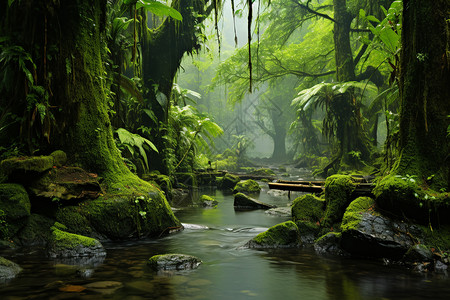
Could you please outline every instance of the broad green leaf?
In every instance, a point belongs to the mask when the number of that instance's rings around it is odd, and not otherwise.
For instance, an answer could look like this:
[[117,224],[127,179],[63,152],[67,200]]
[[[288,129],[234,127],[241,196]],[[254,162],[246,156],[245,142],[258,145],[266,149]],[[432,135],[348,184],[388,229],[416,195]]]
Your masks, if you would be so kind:
[[142,7],[146,9],[148,11],[158,16],[169,16],[176,20],[181,21],[182,21],[182,16],[178,11],[171,7],[157,1],[149,0],[139,0],[136,4],[136,9],[142,8]]

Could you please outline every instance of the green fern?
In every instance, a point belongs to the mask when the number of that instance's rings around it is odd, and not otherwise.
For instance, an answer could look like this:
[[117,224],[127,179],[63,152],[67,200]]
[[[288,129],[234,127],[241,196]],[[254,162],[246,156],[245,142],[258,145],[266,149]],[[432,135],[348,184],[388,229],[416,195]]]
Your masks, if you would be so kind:
[[139,155],[143,160],[147,169],[149,168],[147,154],[144,145],[148,145],[153,151],[158,152],[157,148],[152,142],[145,138],[137,134],[132,133],[127,130],[123,128],[117,128],[116,132],[118,136],[120,143],[126,147],[133,156],[137,154],[135,150],[136,148],[139,152]]

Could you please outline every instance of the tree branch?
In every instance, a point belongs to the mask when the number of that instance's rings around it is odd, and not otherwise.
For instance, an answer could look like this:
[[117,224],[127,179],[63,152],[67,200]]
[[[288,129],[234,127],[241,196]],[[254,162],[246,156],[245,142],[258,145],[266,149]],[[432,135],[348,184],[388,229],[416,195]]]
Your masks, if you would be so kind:
[[[296,4],[301,8],[305,10],[310,13],[315,15],[329,20],[333,22],[337,22],[333,18],[326,14],[321,13],[308,7],[308,6],[301,3],[297,0],[291,0],[292,2]],[[326,7],[328,6],[323,6]]]

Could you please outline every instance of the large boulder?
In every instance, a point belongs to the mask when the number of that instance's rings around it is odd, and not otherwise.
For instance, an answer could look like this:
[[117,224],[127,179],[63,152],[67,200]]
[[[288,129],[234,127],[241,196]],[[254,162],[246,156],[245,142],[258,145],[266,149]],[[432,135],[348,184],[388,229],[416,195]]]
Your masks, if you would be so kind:
[[317,196],[311,194],[307,194],[297,198],[294,201],[291,208],[292,210],[292,218],[294,222],[299,221],[308,221],[314,223],[320,222],[324,215],[325,205],[325,201]]
[[14,179],[20,179],[31,178],[28,176],[33,176],[40,173],[44,172],[52,168],[54,164],[54,156],[31,156],[29,157],[14,157],[6,159],[0,162],[0,166],[5,174]]
[[94,199],[98,197],[101,192],[101,188],[98,182],[96,174],[88,173],[82,169],[77,167],[65,167],[61,168],[55,168],[32,181],[28,187],[30,191],[34,196],[48,198],[54,200],[88,199]]
[[188,270],[195,269],[203,262],[198,258],[190,255],[180,254],[165,254],[161,255],[157,255],[153,256],[148,260],[147,265],[151,268],[156,271],[179,270]]
[[256,194],[260,192],[261,191],[261,187],[259,185],[255,180],[249,179],[247,180],[239,181],[235,186],[233,190],[233,193],[239,193],[252,194]]
[[15,243],[22,246],[45,246],[51,238],[51,228],[55,222],[54,220],[42,215],[33,213],[27,220],[25,225],[16,235],[14,239]]
[[12,237],[25,225],[31,212],[31,204],[27,193],[24,187],[18,184],[5,183],[7,184],[0,184],[0,240]]
[[348,207],[344,215],[341,226],[342,234],[341,244],[343,249],[354,255],[369,257],[374,257],[394,259],[400,259],[415,242],[414,237],[418,238],[423,236],[422,231],[417,226],[394,220],[382,215],[375,210],[375,201],[368,197],[360,197],[353,201]]
[[2,257],[0,257],[0,283],[4,283],[4,282],[14,278],[22,271],[22,268],[18,265]]
[[234,197],[234,208],[237,209],[266,209],[277,208],[275,207],[277,206],[264,203],[250,197],[242,193],[236,193]]
[[330,230],[332,231],[335,224],[340,222],[347,207],[351,201],[351,196],[356,186],[356,185],[352,177],[347,175],[332,175],[327,178],[325,182],[325,195],[326,207],[322,224],[323,229],[323,233]]
[[55,223],[57,224],[52,227],[52,235],[48,245],[47,250],[49,257],[54,258],[68,258],[73,257],[96,256],[105,256],[106,253],[101,243],[97,240],[92,238],[70,233],[60,230],[66,228],[60,224]]
[[379,208],[387,211],[401,218],[406,217],[424,225],[433,224],[439,225],[450,224],[450,218],[447,217],[450,215],[450,193],[437,193],[426,191],[418,186],[413,176],[390,175],[382,179],[373,190],[375,196],[375,200]]
[[122,240],[134,237],[157,236],[164,232],[167,233],[173,228],[181,226],[181,223],[174,217],[171,209],[167,202],[159,197],[162,197],[160,193],[149,193],[151,194],[132,197],[128,195],[112,195],[97,198],[99,199],[85,201],[76,206],[61,207],[56,214],[57,221],[67,226],[69,232],[98,237],[103,237],[114,240]]
[[270,228],[266,231],[259,234],[247,243],[245,246],[251,248],[293,248],[301,246],[301,242],[299,229],[295,223],[291,221],[289,221],[276,225]]
[[241,179],[237,176],[230,174],[226,173],[222,178],[218,178],[218,188],[225,190],[233,189],[240,180]]

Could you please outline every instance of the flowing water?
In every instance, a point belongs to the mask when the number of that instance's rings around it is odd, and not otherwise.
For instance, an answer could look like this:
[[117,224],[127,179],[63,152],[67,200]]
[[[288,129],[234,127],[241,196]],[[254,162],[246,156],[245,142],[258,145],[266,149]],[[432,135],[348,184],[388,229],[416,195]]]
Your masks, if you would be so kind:
[[[105,258],[84,261],[47,259],[39,250],[3,253],[7,258],[20,264],[24,270],[16,279],[0,285],[0,299],[177,299],[372,299],[450,299],[450,279],[442,275],[415,274],[401,267],[386,266],[379,262],[316,255],[312,249],[305,249],[266,251],[246,249],[242,246],[258,233],[290,218],[270,215],[261,210],[251,211],[235,211],[233,207],[233,196],[214,190],[200,191],[200,193],[212,195],[220,202],[217,208],[189,208],[176,212],[177,216],[185,226],[185,230],[160,239],[106,244],[107,254]],[[147,269],[146,262],[153,254],[180,253],[193,255],[202,259],[203,263],[197,270],[155,273]],[[289,202],[287,195],[279,196],[268,195],[266,186],[258,200],[280,206],[287,206]]]

